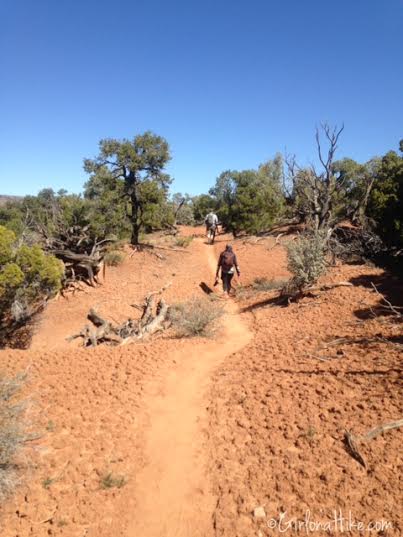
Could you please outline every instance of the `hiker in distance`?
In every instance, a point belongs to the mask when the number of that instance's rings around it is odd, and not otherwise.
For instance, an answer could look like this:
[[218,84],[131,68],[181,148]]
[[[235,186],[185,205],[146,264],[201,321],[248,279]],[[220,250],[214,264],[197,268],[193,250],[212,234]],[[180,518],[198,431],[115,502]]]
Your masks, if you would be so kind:
[[231,286],[231,282],[233,277],[236,269],[238,277],[240,277],[240,270],[235,253],[234,253],[231,245],[227,244],[224,251],[220,255],[217,267],[215,284],[213,285],[218,285],[219,272],[221,268],[221,276],[223,287],[224,294],[228,297],[230,294]]
[[208,240],[213,242],[218,226],[218,219],[217,215],[213,212],[212,211],[207,214],[207,215],[205,219],[206,231],[206,236]]

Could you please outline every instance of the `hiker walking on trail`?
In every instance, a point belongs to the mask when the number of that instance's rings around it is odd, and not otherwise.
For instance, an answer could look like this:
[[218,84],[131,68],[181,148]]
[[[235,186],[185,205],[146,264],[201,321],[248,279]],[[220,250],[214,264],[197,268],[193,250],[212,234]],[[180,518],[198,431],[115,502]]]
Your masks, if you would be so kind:
[[220,255],[217,267],[216,276],[216,285],[218,282],[219,272],[221,268],[221,276],[223,287],[223,291],[229,296],[231,288],[231,282],[233,277],[236,269],[238,277],[240,276],[240,270],[235,253],[234,253],[231,245],[227,244],[224,251]]
[[217,215],[213,212],[212,211],[207,214],[207,215],[205,219],[206,230],[206,234],[207,238],[210,238],[210,235],[212,231],[216,231],[218,224],[218,219]]

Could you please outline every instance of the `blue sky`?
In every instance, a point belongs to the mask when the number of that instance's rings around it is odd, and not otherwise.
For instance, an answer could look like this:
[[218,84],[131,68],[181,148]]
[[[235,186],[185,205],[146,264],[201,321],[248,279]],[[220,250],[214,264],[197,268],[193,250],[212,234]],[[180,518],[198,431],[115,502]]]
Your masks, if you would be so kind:
[[398,147],[399,139],[403,137],[403,0],[174,0],[3,0],[0,4],[0,193],[15,194],[35,193],[45,186],[79,192],[86,178],[82,165],[83,158],[96,156],[98,140],[105,137],[128,138],[149,129],[167,138],[174,156],[168,170],[175,179],[173,190],[196,194],[207,190],[222,170],[252,168],[286,148],[305,162],[315,158],[314,129],[319,122],[346,123],[338,157],[349,156],[361,161]]

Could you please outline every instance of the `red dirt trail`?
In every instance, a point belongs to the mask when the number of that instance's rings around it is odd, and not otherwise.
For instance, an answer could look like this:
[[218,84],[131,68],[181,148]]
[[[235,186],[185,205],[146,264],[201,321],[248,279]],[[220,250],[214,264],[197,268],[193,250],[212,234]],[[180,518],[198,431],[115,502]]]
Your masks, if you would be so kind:
[[[235,304],[227,304],[227,312],[223,321],[223,329],[218,340],[209,343],[199,352],[196,346],[192,353],[187,350],[174,352],[171,356],[179,366],[175,371],[168,371],[162,384],[153,382],[148,388],[144,402],[150,424],[146,436],[145,453],[147,464],[137,478],[136,507],[134,523],[130,525],[128,535],[140,535],[146,537],[203,537],[213,536],[212,521],[216,500],[211,492],[211,482],[206,472],[208,462],[203,431],[206,426],[206,391],[209,386],[211,371],[229,355],[240,350],[251,340],[252,334],[240,319]],[[216,266],[216,260],[213,249],[205,246],[206,256],[213,277]]]
[[[353,287],[337,288],[283,307],[276,305],[274,291],[239,288],[236,300],[223,301],[226,312],[215,338],[177,339],[170,330],[142,343],[118,347],[81,348],[79,340],[69,343],[66,338],[82,329],[91,306],[106,318],[118,322],[136,315],[133,305],[141,303],[145,295],[171,282],[163,297],[171,304],[202,294],[200,283],[212,284],[218,252],[230,237],[220,235],[214,248],[205,244],[200,229],[183,228],[182,235],[197,235],[185,252],[160,251],[164,260],[145,252],[128,253],[121,266],[108,269],[103,285],[51,301],[39,321],[29,350],[0,350],[1,371],[11,374],[27,369],[28,379],[23,395],[27,400],[27,421],[39,438],[30,444],[19,462],[23,478],[14,496],[0,506],[0,536],[5,537],[269,537],[285,533],[268,523],[286,511],[288,519],[303,520],[308,509],[314,521],[330,520],[335,509],[365,523],[386,519],[393,527],[379,532],[343,531],[343,535],[399,536],[403,530],[401,482],[401,430],[392,430],[360,446],[367,463],[366,470],[347,452],[343,442],[345,428],[359,435],[378,425],[402,418],[401,325],[390,317],[372,315],[379,304],[379,297],[371,287],[373,281],[381,290],[393,288],[387,297],[394,302],[403,286],[377,267],[337,265],[323,278],[323,282],[350,281]],[[251,285],[256,278],[283,279],[288,277],[285,249],[270,238],[244,238],[233,242],[241,267],[243,285]],[[104,488],[101,483],[108,474],[125,479],[123,487]],[[339,532],[318,530],[309,533],[304,526],[300,533],[319,537]],[[260,505],[267,515],[261,519],[253,516],[254,509]],[[281,242],[293,239],[285,234]],[[292,527],[285,535],[294,535]]]

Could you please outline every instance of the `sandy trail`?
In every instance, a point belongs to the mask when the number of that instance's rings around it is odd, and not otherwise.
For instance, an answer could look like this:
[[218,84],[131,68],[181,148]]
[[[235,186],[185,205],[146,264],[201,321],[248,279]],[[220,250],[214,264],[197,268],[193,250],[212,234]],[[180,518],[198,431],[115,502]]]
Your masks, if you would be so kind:
[[[140,536],[145,537],[207,537],[213,534],[212,518],[216,500],[211,492],[210,479],[207,474],[206,423],[207,390],[212,372],[228,355],[241,349],[251,340],[252,334],[240,319],[235,303],[228,303],[223,321],[223,331],[217,340],[209,342],[200,353],[196,347],[193,353],[176,352],[167,359],[167,372],[159,383],[155,381],[146,388],[145,407],[147,418],[145,450],[146,466],[136,477],[135,498],[136,509],[133,515],[133,523],[129,526],[128,537]],[[211,271],[215,271],[216,260],[213,248],[206,245],[204,249]],[[172,359],[177,365],[172,371]]]

